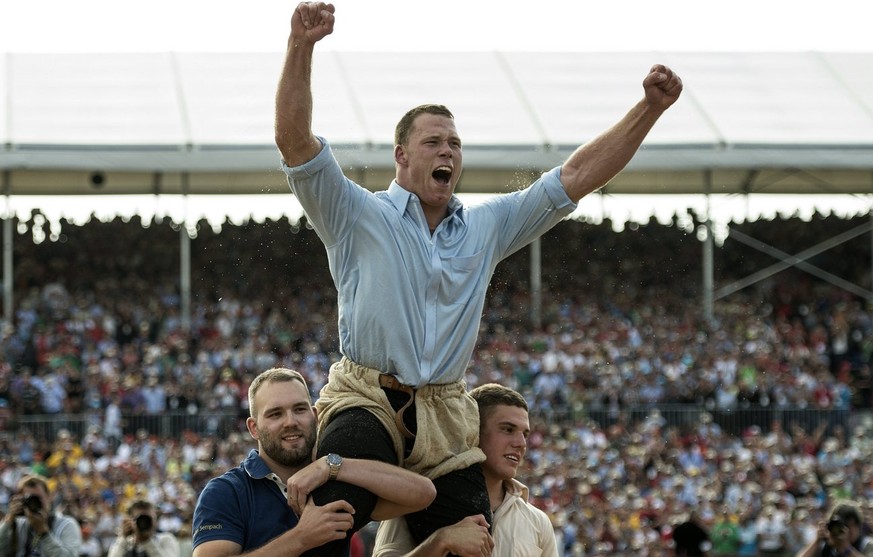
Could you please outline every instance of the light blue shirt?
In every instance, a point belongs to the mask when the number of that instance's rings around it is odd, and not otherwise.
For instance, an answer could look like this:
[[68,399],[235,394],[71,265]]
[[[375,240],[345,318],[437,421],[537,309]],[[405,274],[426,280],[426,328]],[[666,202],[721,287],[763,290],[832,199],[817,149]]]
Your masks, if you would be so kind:
[[462,379],[476,343],[487,289],[497,263],[543,234],[576,209],[560,182],[560,167],[545,173],[528,188],[495,197],[483,203],[465,208],[454,195],[449,204],[449,213],[431,236],[419,199],[393,181],[386,191],[371,192],[345,177],[326,140],[319,138],[324,145],[320,153],[310,161],[293,169],[282,163],[292,190],[300,202],[309,221],[326,247],[331,275],[338,292],[340,349],[342,354],[361,365],[395,375],[406,385],[445,384]]

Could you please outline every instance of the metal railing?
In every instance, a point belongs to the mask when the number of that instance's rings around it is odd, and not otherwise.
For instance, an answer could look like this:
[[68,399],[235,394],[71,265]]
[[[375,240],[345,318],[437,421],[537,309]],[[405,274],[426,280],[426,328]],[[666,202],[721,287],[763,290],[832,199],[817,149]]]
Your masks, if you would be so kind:
[[829,409],[773,406],[767,407],[754,406],[731,408],[713,408],[692,404],[660,404],[629,406],[614,408],[604,406],[556,409],[531,409],[531,419],[540,419],[550,424],[556,423],[566,425],[579,424],[591,419],[603,428],[619,423],[633,425],[648,420],[658,420],[666,427],[675,427],[685,430],[692,429],[703,423],[717,424],[725,433],[738,436],[755,425],[764,432],[769,431],[777,421],[787,433],[795,426],[800,426],[807,432],[811,432],[824,425],[826,435],[832,435],[840,426],[848,435],[853,427],[867,420],[873,424],[871,410]]
[[186,412],[169,412],[158,415],[130,414],[123,415],[119,428],[104,428],[103,414],[67,414],[11,416],[4,421],[0,420],[0,431],[13,433],[27,429],[37,441],[54,439],[60,430],[65,429],[81,440],[92,426],[98,426],[103,436],[120,438],[127,435],[136,435],[142,433],[164,439],[177,438],[187,431],[202,436],[222,438],[233,432],[245,432],[245,415],[232,411],[190,414]]
[[[824,424],[828,435],[833,434],[836,427],[842,427],[848,433],[859,423],[873,423],[873,415],[870,410],[855,411],[843,409],[816,409],[792,407],[756,407],[725,409],[709,409],[700,405],[671,404],[622,407],[617,409],[605,407],[531,409],[531,420],[570,426],[591,420],[604,428],[621,422],[629,426],[648,420],[660,420],[665,426],[692,429],[706,422],[717,424],[728,434],[738,435],[755,425],[766,433],[776,421],[788,432],[795,424],[809,433]],[[233,432],[246,433],[245,414],[235,411],[203,413],[170,412],[159,415],[123,415],[120,436],[143,434],[166,439],[180,437],[185,431],[201,436],[223,438]],[[92,425],[100,426],[103,435],[111,435],[112,431],[103,431],[102,414],[58,414],[50,415],[11,416],[0,420],[0,432],[13,433],[26,429],[38,440],[52,440],[62,428],[81,439]]]

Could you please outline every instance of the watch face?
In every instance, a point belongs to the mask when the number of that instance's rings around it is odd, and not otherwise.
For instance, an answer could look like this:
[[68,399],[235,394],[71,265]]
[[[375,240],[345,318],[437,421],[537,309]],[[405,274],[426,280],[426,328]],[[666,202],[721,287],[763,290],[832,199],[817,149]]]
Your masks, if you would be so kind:
[[341,456],[337,454],[332,453],[327,455],[326,459],[328,464],[332,466],[336,465],[340,465],[342,462],[342,458]]

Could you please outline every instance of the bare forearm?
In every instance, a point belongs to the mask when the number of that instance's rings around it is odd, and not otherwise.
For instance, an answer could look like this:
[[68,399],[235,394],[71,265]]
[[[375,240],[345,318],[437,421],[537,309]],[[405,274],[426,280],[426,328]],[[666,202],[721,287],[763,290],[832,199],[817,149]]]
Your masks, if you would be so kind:
[[313,134],[311,129],[313,105],[313,99],[311,87],[311,77],[315,44],[333,32],[335,7],[331,4],[322,2],[301,2],[295,9],[291,19],[291,31],[287,46],[285,61],[276,95],[275,140],[285,162],[291,166],[297,166],[314,158],[321,149],[321,144]]
[[450,554],[451,548],[447,537],[448,531],[441,529],[434,533],[410,552],[403,557],[444,557]]
[[312,58],[315,44],[296,39],[293,35],[289,39],[287,52],[276,95],[275,140],[284,161],[290,166],[296,166],[311,160],[319,151],[322,146],[311,130],[313,104],[311,86]]
[[[407,531],[406,531],[404,540],[399,543],[397,539],[388,538],[387,541],[377,537],[375,547],[373,553],[374,557],[445,557],[451,553],[451,548],[446,538],[446,533],[443,528],[432,534],[416,547]],[[405,520],[402,517],[398,520]]]
[[424,542],[403,557],[443,557],[449,555],[457,555],[461,557],[476,556],[492,553],[494,545],[492,539],[488,533],[483,519],[481,524],[477,523],[477,519],[470,517],[453,525],[441,528],[429,536]]
[[568,195],[574,202],[605,185],[626,166],[633,157],[663,111],[649,106],[645,100],[641,100],[615,125],[590,142],[580,147],[567,159],[562,167],[561,180]]
[[[307,532],[294,527],[260,547],[241,553],[241,546],[235,543],[223,540],[209,541],[199,545],[193,550],[193,557],[297,557],[306,551],[320,545],[315,541],[307,538]],[[111,551],[109,557],[114,556]]]

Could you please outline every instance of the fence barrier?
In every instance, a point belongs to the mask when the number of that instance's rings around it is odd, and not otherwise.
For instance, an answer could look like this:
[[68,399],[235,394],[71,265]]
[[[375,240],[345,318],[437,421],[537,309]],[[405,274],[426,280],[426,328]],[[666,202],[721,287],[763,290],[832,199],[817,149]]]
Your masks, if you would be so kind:
[[[555,424],[570,427],[594,420],[602,429],[620,422],[630,427],[647,420],[659,420],[664,426],[691,429],[702,423],[717,424],[725,433],[739,435],[754,425],[767,433],[777,421],[789,434],[795,425],[810,433],[824,423],[827,435],[833,435],[840,426],[848,436],[856,425],[873,423],[873,414],[870,410],[818,409],[791,407],[757,407],[722,409],[710,409],[699,405],[671,404],[664,405],[629,406],[617,408],[601,407],[565,409],[553,408],[531,408],[531,422],[542,421],[549,425]],[[183,433],[188,432],[201,436],[224,438],[233,432],[247,434],[245,425],[246,413],[233,411],[203,413],[169,412],[159,415],[123,414],[119,432],[104,431],[103,413],[14,416],[0,417],[0,433],[7,434],[27,430],[38,440],[52,440],[61,429],[66,429],[81,440],[91,426],[100,426],[103,435],[113,437],[142,434],[164,439],[180,437]]]

